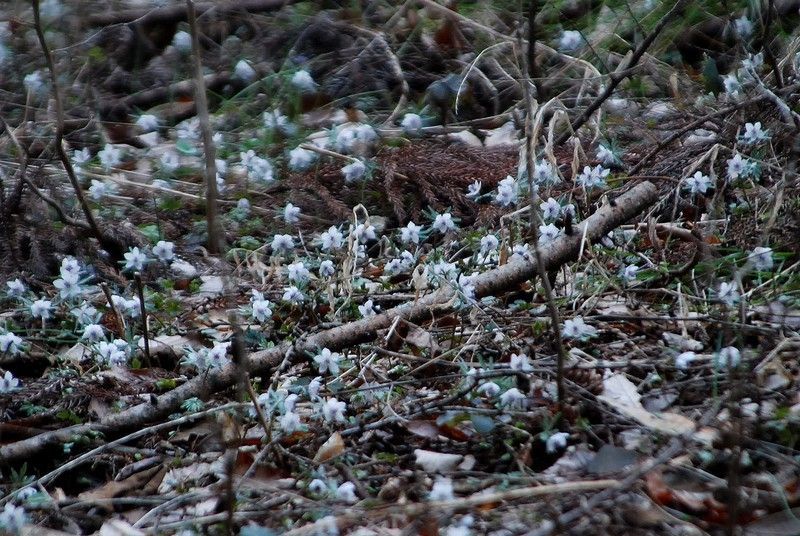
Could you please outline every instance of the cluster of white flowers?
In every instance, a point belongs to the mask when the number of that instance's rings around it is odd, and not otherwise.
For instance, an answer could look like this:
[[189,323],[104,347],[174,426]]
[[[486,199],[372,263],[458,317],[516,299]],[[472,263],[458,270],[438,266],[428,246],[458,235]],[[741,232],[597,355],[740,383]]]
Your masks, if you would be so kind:
[[53,282],[54,287],[58,289],[60,297],[65,300],[80,296],[84,291],[80,284],[80,267],[78,261],[73,257],[65,257],[62,261],[60,269],[60,277]]
[[318,156],[316,152],[305,149],[301,147],[297,147],[289,152],[289,168],[293,171],[302,171],[307,169],[316,161]]
[[130,345],[124,340],[120,339],[116,339],[111,342],[101,341],[92,348],[94,352],[102,362],[109,366],[122,366],[128,363],[130,351]]
[[119,148],[111,144],[106,144],[102,150],[97,155],[102,166],[107,170],[118,166],[121,162],[122,152]]
[[593,167],[585,166],[582,173],[576,179],[577,184],[587,189],[599,188],[601,189],[607,187],[606,178],[610,174],[610,170],[600,165]]
[[495,202],[501,206],[504,207],[517,203],[519,192],[517,183],[515,179],[509,175],[498,183],[497,192],[495,196]]
[[414,268],[416,261],[413,255],[409,251],[405,250],[400,255],[400,257],[391,259],[384,265],[384,274],[391,276],[397,275],[403,273],[409,272]]
[[247,171],[247,175],[250,180],[261,183],[270,184],[276,180],[273,167],[270,161],[255,154],[252,149],[245,152],[240,152],[240,160],[241,164]]
[[0,514],[0,529],[5,533],[12,535],[21,534],[24,526],[27,522],[27,515],[25,509],[10,502],[5,504],[3,511]]
[[257,321],[263,323],[272,317],[272,304],[269,300],[265,299],[262,293],[254,289],[251,292],[251,305],[252,317]]
[[292,123],[287,116],[281,113],[277,108],[271,111],[265,111],[262,115],[263,123],[266,129],[272,131],[278,131],[288,136],[294,135],[298,128]]
[[337,151],[346,154],[355,154],[360,155],[367,154],[372,148],[378,138],[376,131],[370,125],[359,123],[343,125],[334,131],[334,145]]
[[215,342],[213,348],[201,348],[199,351],[192,348],[187,348],[185,357],[181,360],[181,364],[189,367],[193,367],[201,372],[214,368],[220,368],[226,366],[230,361],[227,355],[228,349],[231,344],[230,342]]

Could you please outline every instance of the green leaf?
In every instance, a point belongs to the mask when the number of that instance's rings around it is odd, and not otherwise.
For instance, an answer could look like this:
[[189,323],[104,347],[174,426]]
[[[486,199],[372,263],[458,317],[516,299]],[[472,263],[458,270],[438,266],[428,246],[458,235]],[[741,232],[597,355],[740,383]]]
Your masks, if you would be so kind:
[[153,244],[157,243],[161,238],[161,233],[160,233],[158,225],[154,224],[145,224],[138,227],[139,231]]

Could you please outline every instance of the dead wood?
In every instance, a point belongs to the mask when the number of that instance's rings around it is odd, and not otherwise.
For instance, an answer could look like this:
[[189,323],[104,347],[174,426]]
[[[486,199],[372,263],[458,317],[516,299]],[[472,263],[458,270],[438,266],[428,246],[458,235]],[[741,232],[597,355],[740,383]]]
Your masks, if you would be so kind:
[[[133,22],[145,24],[162,23],[167,23],[187,20],[187,9],[184,4],[156,9],[139,9],[117,10],[107,13],[92,15],[86,19],[86,25],[90,27],[105,26]],[[297,0],[243,0],[226,3],[208,2],[195,4],[198,17],[213,9],[218,14],[234,12],[244,12],[253,13],[277,10],[296,1]]]

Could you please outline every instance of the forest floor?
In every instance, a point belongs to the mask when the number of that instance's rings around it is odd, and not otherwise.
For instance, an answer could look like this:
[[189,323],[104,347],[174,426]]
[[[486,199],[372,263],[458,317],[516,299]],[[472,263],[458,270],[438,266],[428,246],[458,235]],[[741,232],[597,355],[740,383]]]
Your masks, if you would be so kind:
[[516,2],[461,2],[451,9],[430,0],[351,3],[247,0],[230,9],[199,1],[194,18],[184,3],[165,5],[10,1],[0,14],[0,475],[0,534],[376,534],[717,534],[788,535],[800,533],[800,271],[800,38],[784,2],[774,12],[717,14],[684,2],[577,2],[568,9],[541,2],[533,35]]

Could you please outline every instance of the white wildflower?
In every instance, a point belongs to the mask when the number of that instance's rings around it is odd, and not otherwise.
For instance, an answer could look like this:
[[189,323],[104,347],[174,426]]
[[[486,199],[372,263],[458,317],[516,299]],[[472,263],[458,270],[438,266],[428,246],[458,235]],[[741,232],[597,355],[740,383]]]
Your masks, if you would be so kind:
[[334,275],[336,271],[333,261],[329,260],[325,260],[320,263],[318,274],[319,273],[320,277],[326,278]]
[[345,182],[349,184],[362,179],[366,173],[366,165],[360,160],[356,160],[341,168],[341,172],[344,177]]
[[274,254],[286,253],[292,250],[295,246],[294,241],[291,235],[285,234],[275,234],[271,243],[271,248]]
[[317,85],[308,71],[304,70],[299,70],[292,75],[291,83],[295,88],[304,93],[312,93],[316,91]]
[[344,415],[346,408],[346,403],[335,398],[327,398],[322,407],[322,411],[323,417],[326,422],[346,422]]
[[48,320],[51,316],[51,310],[52,302],[48,300],[39,299],[31,303],[30,310],[32,317],[36,318],[40,318],[43,320]]
[[697,170],[692,177],[686,179],[685,185],[693,195],[698,193],[705,194],[712,185],[710,177]]
[[680,354],[676,356],[675,361],[675,367],[680,370],[685,370],[689,367],[691,363],[697,359],[697,355],[693,351],[688,351]]
[[548,454],[553,454],[557,452],[562,449],[566,448],[568,439],[570,434],[565,432],[556,432],[549,435],[546,440],[546,450]]
[[290,286],[285,289],[282,297],[283,301],[289,302],[295,304],[300,304],[304,302],[305,298],[304,294],[295,286]]
[[234,71],[234,77],[248,84],[252,82],[257,78],[257,74],[254,68],[247,61],[242,59],[235,64]]
[[750,255],[749,260],[757,271],[768,271],[772,269],[773,265],[773,250],[768,247],[756,247]]
[[539,226],[539,237],[538,241],[539,245],[544,246],[549,244],[556,240],[561,234],[561,230],[553,224],[551,222],[550,224]]
[[555,220],[559,217],[561,211],[561,207],[559,203],[553,197],[549,197],[546,202],[540,203],[540,208],[542,211],[542,217],[544,221],[548,221]]
[[104,330],[102,325],[98,324],[89,324],[84,327],[83,335],[82,333],[81,339],[84,339],[93,342],[99,341],[105,338]]
[[582,47],[584,43],[583,37],[579,31],[575,30],[564,30],[559,39],[559,49],[568,52],[572,52]]
[[362,318],[369,318],[376,315],[377,311],[372,299],[367,299],[362,305],[358,305],[358,310]]
[[283,218],[286,223],[292,225],[299,223],[299,217],[301,213],[301,209],[291,203],[287,203],[284,209],[283,214]]
[[763,141],[769,140],[769,136],[768,132],[762,129],[761,122],[757,122],[753,123],[745,123],[745,132],[742,136],[742,142],[746,145],[757,144]]
[[597,335],[597,329],[592,326],[586,324],[581,316],[576,316],[575,318],[566,320],[562,329],[562,337],[584,341]]
[[407,225],[401,229],[401,243],[410,243],[419,244],[420,238],[420,232],[423,226],[417,225],[412,221],[409,221]]
[[117,167],[121,161],[121,150],[110,144],[106,144],[102,150],[98,154],[99,160],[103,167],[107,170],[114,167]]
[[480,192],[482,187],[482,181],[477,180],[470,184],[467,189],[466,197],[472,200],[476,200],[480,196]]
[[302,261],[298,261],[291,264],[287,267],[287,272],[289,280],[297,284],[302,284],[307,282],[310,278],[310,272]]
[[344,235],[337,227],[332,226],[320,235],[321,249],[324,251],[334,251],[342,248],[344,241]]
[[513,409],[524,409],[528,398],[517,388],[510,388],[500,396],[500,406],[507,407]]
[[152,250],[152,252],[156,258],[163,262],[170,262],[175,259],[174,250],[174,243],[169,241],[159,240]]
[[741,356],[740,351],[735,347],[729,346],[724,348],[723,348],[717,353],[715,361],[715,366],[722,368],[737,368],[741,361]]
[[157,130],[159,127],[159,120],[157,116],[150,114],[144,114],[138,117],[136,123],[140,130],[144,132],[151,132]]
[[300,147],[297,147],[289,152],[290,159],[289,164],[290,169],[294,171],[302,171],[308,168],[317,158],[317,153]]
[[452,481],[450,478],[442,477],[437,477],[427,498],[432,501],[447,501],[454,500],[454,493]]
[[125,261],[124,270],[137,271],[141,271],[148,260],[146,254],[139,249],[139,247],[134,247],[129,249],[129,251],[124,254]]
[[7,353],[13,355],[19,354],[23,344],[23,339],[11,332],[6,332],[4,333],[0,333],[0,353]]
[[450,231],[456,230],[457,227],[450,213],[445,213],[443,214],[436,214],[435,219],[432,226],[434,230],[440,233],[444,234]]
[[524,372],[528,372],[534,369],[533,368],[530,363],[529,358],[525,353],[512,353],[510,357],[510,369]]
[[358,498],[355,493],[355,484],[349,481],[339,485],[336,491],[336,496],[338,500],[352,504],[358,502]]
[[717,298],[728,306],[731,307],[739,300],[740,296],[735,282],[722,282],[717,293]]
[[410,134],[418,134],[422,127],[422,118],[418,114],[410,113],[406,113],[401,122],[401,126],[405,133]]

